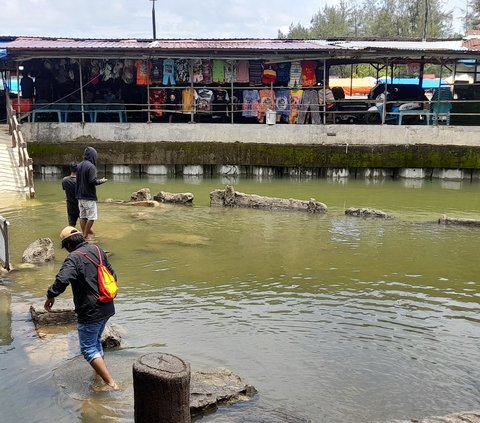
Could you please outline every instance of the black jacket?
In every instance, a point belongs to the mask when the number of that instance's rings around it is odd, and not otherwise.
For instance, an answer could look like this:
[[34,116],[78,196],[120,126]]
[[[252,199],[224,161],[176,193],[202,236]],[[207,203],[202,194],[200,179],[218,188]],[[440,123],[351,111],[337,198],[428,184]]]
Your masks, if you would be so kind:
[[86,147],[84,154],[84,160],[78,164],[77,168],[76,183],[76,198],[79,200],[86,200],[97,201],[96,186],[104,183],[97,178],[97,168],[96,170],[97,152],[93,147]]
[[[69,284],[71,284],[73,294],[75,309],[79,323],[91,323],[108,318],[115,314],[114,302],[103,303],[98,300],[97,266],[84,256],[75,251],[80,251],[89,255],[97,263],[99,262],[97,250],[94,246],[84,242],[74,251],[67,256],[61,268],[56,276],[55,281],[48,289],[47,294],[49,298],[55,297],[63,293]],[[105,253],[100,249],[104,263],[116,278],[114,271]]]

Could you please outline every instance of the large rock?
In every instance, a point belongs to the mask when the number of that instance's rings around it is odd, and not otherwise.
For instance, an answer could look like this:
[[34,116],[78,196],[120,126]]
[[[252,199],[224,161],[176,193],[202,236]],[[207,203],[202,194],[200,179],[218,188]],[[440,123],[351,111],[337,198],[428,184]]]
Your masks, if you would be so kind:
[[153,199],[162,203],[167,203],[188,204],[192,204],[194,197],[192,193],[173,193],[161,191],[154,196]]
[[30,263],[35,264],[44,263],[54,259],[55,256],[54,251],[54,246],[52,240],[49,238],[40,238],[30,244],[27,248],[23,253],[22,258],[22,263]]
[[214,410],[220,405],[230,405],[237,402],[248,400],[258,392],[253,386],[245,384],[240,377],[229,370],[224,368],[215,368],[192,372],[190,384],[190,409],[192,415],[196,415]]
[[[56,301],[55,305],[59,308],[54,308],[49,312],[44,309],[42,305],[30,305],[30,312],[35,328],[39,334],[45,336],[47,333],[47,327],[58,326],[74,325],[77,321],[77,316],[70,302],[60,301],[61,302]],[[102,344],[104,348],[110,349],[121,346],[122,338],[117,329],[108,322],[102,335]]]
[[152,198],[151,193],[149,188],[143,188],[131,194],[130,200],[133,201],[148,201],[152,200]]
[[252,194],[246,194],[235,191],[232,186],[228,185],[224,190],[215,190],[210,193],[210,205],[213,207],[230,207],[249,208],[269,210],[302,211],[312,213],[326,213],[328,209],[326,205],[312,198],[309,201],[293,199],[287,199],[271,197],[260,196]]

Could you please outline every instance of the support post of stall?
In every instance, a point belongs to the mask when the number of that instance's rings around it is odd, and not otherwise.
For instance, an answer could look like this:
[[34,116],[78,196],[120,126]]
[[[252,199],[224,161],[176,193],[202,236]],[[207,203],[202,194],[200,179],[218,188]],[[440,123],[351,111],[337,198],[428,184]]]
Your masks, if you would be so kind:
[[134,409],[134,423],[191,423],[190,408],[190,381],[191,371],[188,363],[173,355],[161,353],[150,353],[140,357],[133,365]]

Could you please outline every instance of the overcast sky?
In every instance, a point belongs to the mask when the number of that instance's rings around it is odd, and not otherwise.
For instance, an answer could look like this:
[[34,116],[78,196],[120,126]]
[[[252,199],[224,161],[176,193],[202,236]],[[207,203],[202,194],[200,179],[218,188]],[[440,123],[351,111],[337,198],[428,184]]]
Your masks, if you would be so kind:
[[[327,3],[332,7],[338,0],[194,0],[156,0],[156,24],[157,38],[276,38],[279,29],[286,33],[291,22],[308,26],[313,15]],[[147,0],[1,0],[1,8],[2,22],[0,26],[0,35],[22,36],[78,37],[83,38],[152,38],[152,2]],[[463,14],[467,0],[445,0],[448,8],[455,10],[455,30],[463,32],[458,17]]]

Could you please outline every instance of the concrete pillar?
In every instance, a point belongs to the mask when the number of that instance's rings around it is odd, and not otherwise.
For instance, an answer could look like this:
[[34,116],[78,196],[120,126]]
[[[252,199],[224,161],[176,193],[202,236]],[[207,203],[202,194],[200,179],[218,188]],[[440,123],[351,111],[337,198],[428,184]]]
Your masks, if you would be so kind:
[[190,365],[176,356],[162,353],[150,353],[140,357],[133,365],[134,409],[134,423],[191,423],[190,408],[190,378],[191,374]]
[[421,168],[404,168],[399,170],[399,175],[401,178],[410,179],[423,179],[427,176],[426,175],[425,169]]

